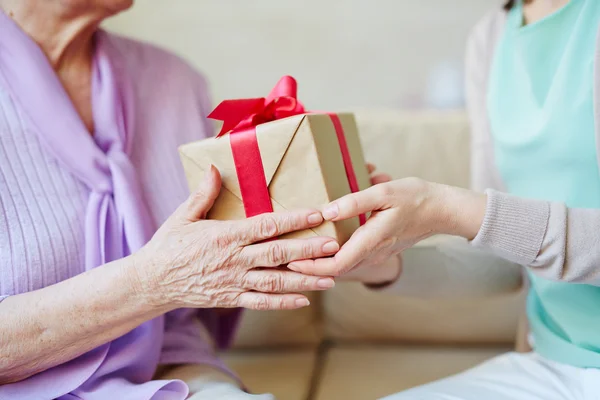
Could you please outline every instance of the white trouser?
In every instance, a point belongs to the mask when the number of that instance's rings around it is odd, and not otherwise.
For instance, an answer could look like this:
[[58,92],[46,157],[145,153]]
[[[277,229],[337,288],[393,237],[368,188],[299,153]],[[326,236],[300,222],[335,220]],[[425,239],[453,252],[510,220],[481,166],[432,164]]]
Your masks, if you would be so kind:
[[600,400],[600,369],[584,369],[558,363],[548,360],[534,353],[521,354],[517,353],[509,353],[490,360],[472,369],[458,375],[402,392],[385,398],[385,400]]

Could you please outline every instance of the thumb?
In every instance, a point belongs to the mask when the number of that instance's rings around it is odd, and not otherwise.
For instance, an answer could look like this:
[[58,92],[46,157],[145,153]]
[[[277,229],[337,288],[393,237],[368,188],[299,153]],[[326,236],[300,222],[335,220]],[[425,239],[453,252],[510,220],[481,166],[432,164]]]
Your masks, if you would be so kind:
[[324,219],[330,221],[337,221],[351,218],[374,211],[381,209],[382,205],[382,197],[379,187],[375,186],[362,191],[350,194],[342,197],[330,203],[323,209],[322,214]]
[[219,172],[215,166],[211,164],[203,179],[194,193],[192,193],[188,199],[185,214],[187,219],[194,222],[205,218],[212,207],[220,192],[221,186],[221,177]]

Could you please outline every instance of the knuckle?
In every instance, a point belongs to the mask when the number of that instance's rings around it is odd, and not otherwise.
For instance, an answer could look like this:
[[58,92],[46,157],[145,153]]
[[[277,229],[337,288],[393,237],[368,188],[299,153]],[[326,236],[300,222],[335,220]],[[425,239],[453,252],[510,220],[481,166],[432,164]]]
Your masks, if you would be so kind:
[[313,279],[309,277],[303,277],[300,281],[300,290],[302,290],[312,288],[313,284]]
[[282,310],[290,308],[289,306],[288,308],[288,304],[284,298],[283,297],[278,300],[278,309]]
[[329,276],[339,277],[343,275],[344,275],[350,271],[353,267],[352,265],[348,265],[337,263],[336,264],[336,265],[332,267]]
[[232,293],[226,293],[216,298],[214,303],[214,307],[217,308],[226,308],[239,306],[240,304],[239,296],[236,295]]
[[338,268],[340,269],[336,269],[332,270],[330,274],[328,275],[335,277],[339,277],[347,273],[346,269],[344,268]]
[[306,243],[302,245],[301,252],[301,256],[303,259],[307,259],[312,258],[315,253],[316,253],[315,248],[314,246],[309,243]]
[[214,240],[216,245],[218,249],[223,249],[228,248],[231,243],[231,239],[227,233],[225,232],[218,232],[220,233],[216,234]]
[[272,265],[279,265],[285,263],[287,256],[286,251],[281,245],[277,244],[271,244],[267,249],[266,257],[268,262]]
[[428,182],[423,179],[416,177],[410,177],[405,179],[405,182],[406,186],[418,192],[422,192],[426,190],[428,186]]
[[378,243],[371,245],[372,250],[369,255],[380,252],[384,250],[389,249],[395,247],[398,241],[398,237],[390,237],[383,240]]
[[238,278],[238,284],[240,288],[245,290],[254,288],[253,282],[251,278],[248,274],[249,273],[244,274]]
[[269,215],[270,216],[265,216],[261,218],[258,222],[257,226],[258,234],[262,237],[274,237],[280,235],[280,230],[276,220],[273,216]]
[[339,207],[341,208],[344,206],[348,208],[349,210],[353,211],[359,209],[359,203],[357,197],[357,196],[350,195],[352,196],[348,196],[345,200],[345,204],[340,204]]
[[386,198],[390,197],[394,195],[394,191],[391,185],[381,184],[382,185],[377,185],[372,188],[376,193],[377,196],[381,197]]
[[269,302],[266,296],[258,296],[254,302],[253,307],[253,309],[260,311],[264,311],[269,309]]
[[203,189],[200,188],[190,195],[189,207],[193,209],[194,205],[205,200],[207,196]]
[[260,289],[267,292],[277,292],[283,290],[283,281],[280,275],[276,274],[269,274],[260,279],[259,285]]

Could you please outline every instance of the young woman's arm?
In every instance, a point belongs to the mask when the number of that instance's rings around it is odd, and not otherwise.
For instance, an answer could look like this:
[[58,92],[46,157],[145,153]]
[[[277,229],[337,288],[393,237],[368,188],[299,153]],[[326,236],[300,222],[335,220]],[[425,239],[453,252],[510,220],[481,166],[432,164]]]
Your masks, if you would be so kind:
[[[325,219],[336,220],[348,218],[367,212],[378,211],[342,248],[335,257],[313,261],[294,262],[288,267],[300,272],[330,275],[343,274],[376,258],[393,255],[434,234],[443,233],[465,237],[476,247],[515,263],[527,266],[536,274],[552,280],[600,285],[600,209],[568,209],[564,204],[530,200],[501,193],[503,185],[493,162],[493,150],[486,103],[487,78],[493,57],[494,45],[503,28],[505,15],[501,10],[485,17],[475,29],[468,43],[467,60],[467,100],[472,131],[472,191],[410,179],[389,182],[332,202],[333,212],[324,211]],[[477,193],[487,188],[487,195]]]
[[335,276],[348,272],[364,263],[368,263],[370,258],[396,254],[412,246],[419,241],[435,234],[450,234],[472,240],[473,245],[512,262],[529,267],[533,273],[552,280],[595,285],[600,286],[600,209],[568,209],[564,204],[525,199],[492,190],[486,191],[487,195],[459,188],[432,183],[413,178],[407,178],[379,185],[341,198],[329,205],[322,213],[327,220],[341,220],[369,212],[376,212],[352,237],[334,257],[312,261],[292,262],[288,268],[300,272]]

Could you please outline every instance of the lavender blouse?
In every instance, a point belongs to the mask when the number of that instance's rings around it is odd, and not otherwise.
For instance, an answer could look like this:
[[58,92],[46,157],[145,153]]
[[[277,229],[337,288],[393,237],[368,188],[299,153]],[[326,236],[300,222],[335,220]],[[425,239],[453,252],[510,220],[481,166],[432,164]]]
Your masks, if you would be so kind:
[[[0,12],[0,298],[43,288],[134,252],[146,243],[157,228],[187,196],[187,188],[177,154],[178,145],[213,134],[205,118],[210,108],[205,81],[181,59],[156,48],[100,31],[95,35],[96,45],[93,66],[92,101],[95,131],[91,137],[42,51],[10,18]],[[178,310],[143,324],[126,335],[99,347],[73,360],[16,383],[0,386],[0,399],[82,399],[181,400],[186,398],[188,389],[182,381],[151,381],[158,364],[207,363],[226,371],[225,366],[216,358],[211,345],[201,340],[202,329],[209,328],[222,345],[230,339],[236,315],[222,319],[210,310]]]

